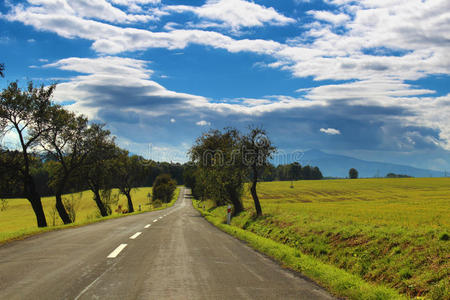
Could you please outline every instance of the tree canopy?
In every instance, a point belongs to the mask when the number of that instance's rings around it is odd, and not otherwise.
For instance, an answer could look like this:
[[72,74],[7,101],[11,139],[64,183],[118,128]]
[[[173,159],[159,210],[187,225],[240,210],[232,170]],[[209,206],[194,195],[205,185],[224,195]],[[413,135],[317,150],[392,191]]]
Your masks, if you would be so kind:
[[155,180],[153,187],[153,200],[159,200],[163,203],[168,203],[172,200],[174,193],[176,189],[176,181],[172,179],[170,175],[168,174],[160,174]]

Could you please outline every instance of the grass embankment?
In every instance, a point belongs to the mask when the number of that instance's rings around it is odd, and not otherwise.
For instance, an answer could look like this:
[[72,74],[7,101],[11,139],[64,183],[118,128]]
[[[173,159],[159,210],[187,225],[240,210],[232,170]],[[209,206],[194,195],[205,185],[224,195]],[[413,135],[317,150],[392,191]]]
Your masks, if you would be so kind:
[[[175,194],[172,200],[168,205],[164,204],[160,207],[154,207],[148,204],[147,194],[152,191],[152,187],[143,187],[132,191],[132,196],[135,212],[130,214],[123,214],[115,211],[120,204],[123,208],[127,208],[127,198],[123,195],[119,195],[118,205],[113,207],[113,213],[107,217],[103,217],[99,216],[98,210],[93,198],[92,192],[86,191],[79,193],[64,195],[62,199],[72,199],[73,196],[76,206],[76,220],[73,224],[63,225],[59,216],[54,209],[55,201],[55,197],[43,197],[42,200],[49,227],[43,228],[37,228],[35,215],[28,200],[24,199],[8,199],[7,209],[0,212],[0,244],[6,242],[27,237],[31,235],[38,234],[44,232],[85,225],[114,218],[132,215],[150,211],[159,210],[173,205],[177,199],[181,188],[176,189]],[[119,194],[118,189],[113,189],[112,194]],[[141,205],[141,211],[139,211],[139,205]]]
[[[294,183],[294,188],[290,188],[290,182],[260,183],[259,190],[264,216],[260,218],[254,218],[252,201],[250,195],[245,195],[244,203],[248,210],[232,220],[232,227],[224,225],[225,207],[213,208],[209,202],[209,219],[223,229],[259,246],[255,247],[279,260],[288,266],[309,276],[338,295],[345,296],[356,299],[373,298],[383,299],[396,298],[393,294],[383,294],[386,289],[361,283],[360,280],[391,288],[408,297],[423,297],[433,299],[449,299],[450,242],[448,238],[450,227],[450,179],[445,178],[415,179],[378,179],[299,181]],[[272,250],[263,242],[257,242],[260,237],[269,238],[276,250]],[[333,275],[336,269],[326,269],[332,265],[345,271],[344,275]]]

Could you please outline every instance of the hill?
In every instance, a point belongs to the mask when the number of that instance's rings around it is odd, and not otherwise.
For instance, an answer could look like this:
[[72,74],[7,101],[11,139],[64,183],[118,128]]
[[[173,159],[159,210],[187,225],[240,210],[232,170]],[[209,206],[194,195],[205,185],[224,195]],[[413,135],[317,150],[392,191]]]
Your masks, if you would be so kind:
[[415,177],[443,177],[445,176],[444,172],[417,168],[403,165],[362,160],[347,156],[331,154],[314,149],[312,150],[305,151],[300,163],[303,165],[309,165],[318,166],[322,172],[324,176],[331,177],[347,177],[350,168],[356,168],[359,173],[359,177],[385,177],[388,173],[403,174]]

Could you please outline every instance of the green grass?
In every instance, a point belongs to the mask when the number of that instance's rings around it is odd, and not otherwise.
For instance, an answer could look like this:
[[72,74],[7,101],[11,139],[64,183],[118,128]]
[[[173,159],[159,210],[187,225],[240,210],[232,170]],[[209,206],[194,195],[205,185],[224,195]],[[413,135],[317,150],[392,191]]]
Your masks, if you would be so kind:
[[[290,188],[290,182],[279,182],[263,183],[259,185],[259,193],[264,214],[262,218],[254,218],[252,198],[246,193],[244,200],[246,211],[232,221],[233,228],[244,230],[286,246],[325,264],[334,266],[367,282],[391,288],[408,297],[423,297],[433,299],[450,299],[449,283],[450,273],[450,242],[448,237],[450,232],[450,178],[412,178],[410,179],[378,179],[299,181],[294,183],[294,188]],[[326,273],[311,277],[328,287],[337,294],[356,299],[361,297],[342,292],[349,289],[329,283]],[[210,209],[212,215],[223,221],[226,209],[222,208]],[[295,268],[295,264],[286,263],[290,266]]]
[[[8,199],[7,209],[0,212],[0,243],[23,238],[32,235],[44,232],[79,226],[114,218],[136,214],[144,212],[163,209],[167,207],[172,206],[178,197],[180,188],[177,189],[173,198],[169,204],[156,208],[148,204],[147,194],[152,191],[152,188],[146,187],[142,187],[132,191],[132,196],[135,212],[131,214],[123,214],[114,212],[108,217],[99,217],[97,206],[94,201],[92,192],[86,191],[79,193],[64,195],[62,199],[69,199],[73,196],[78,203],[77,210],[76,222],[69,225],[63,225],[61,220],[56,212],[53,225],[53,208],[55,204],[55,197],[43,197],[42,200],[43,205],[49,227],[45,228],[37,228],[35,215],[28,200],[24,199]],[[125,195],[119,195],[119,200],[118,204],[127,209],[127,201]],[[118,189],[113,189],[112,194],[118,194]],[[141,211],[138,210],[141,204]],[[113,211],[117,208],[113,206]]]

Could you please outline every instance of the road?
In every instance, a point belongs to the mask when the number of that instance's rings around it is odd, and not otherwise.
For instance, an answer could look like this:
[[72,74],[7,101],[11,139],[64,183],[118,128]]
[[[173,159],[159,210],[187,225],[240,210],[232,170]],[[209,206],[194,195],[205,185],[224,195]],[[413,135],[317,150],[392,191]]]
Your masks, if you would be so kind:
[[0,246],[0,299],[269,299],[333,299],[328,293],[310,281],[280,267],[277,263],[253,250],[241,242],[217,229],[202,218],[200,214],[193,208],[187,190],[181,190],[179,199],[173,207],[160,211],[152,212],[110,220],[82,227],[50,232]]

